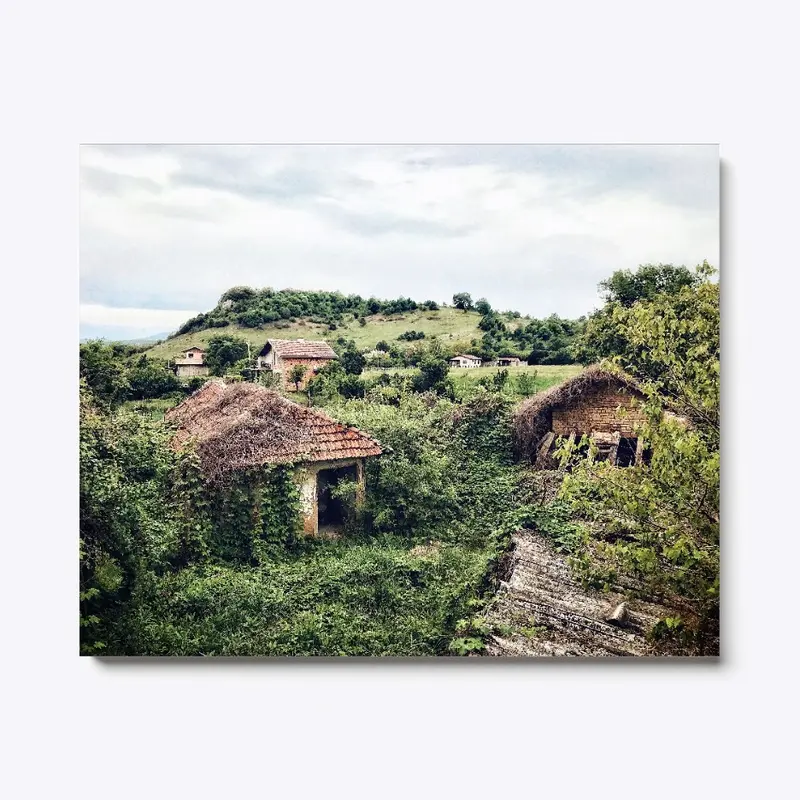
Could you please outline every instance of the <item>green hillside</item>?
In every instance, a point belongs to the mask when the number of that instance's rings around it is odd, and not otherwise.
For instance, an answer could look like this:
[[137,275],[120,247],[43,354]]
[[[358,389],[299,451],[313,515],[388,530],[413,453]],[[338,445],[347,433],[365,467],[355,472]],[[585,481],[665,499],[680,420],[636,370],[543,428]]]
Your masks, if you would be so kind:
[[[235,334],[247,340],[253,348],[261,348],[268,338],[296,339],[303,338],[333,342],[340,337],[354,340],[360,350],[372,349],[381,340],[405,349],[414,343],[396,340],[399,335],[410,330],[425,332],[425,341],[437,339],[450,348],[469,350],[472,339],[480,340],[484,333],[477,327],[482,315],[473,311],[465,312],[451,307],[437,310],[416,310],[389,315],[379,314],[364,316],[366,324],[362,326],[354,316],[348,314],[332,331],[327,323],[311,322],[308,318],[265,324],[257,328],[243,326],[233,323],[226,326],[197,330],[176,336],[153,347],[147,352],[153,357],[171,359],[190,346],[204,347],[213,336],[224,334]],[[528,318],[522,317],[506,323],[510,330],[528,323]]]

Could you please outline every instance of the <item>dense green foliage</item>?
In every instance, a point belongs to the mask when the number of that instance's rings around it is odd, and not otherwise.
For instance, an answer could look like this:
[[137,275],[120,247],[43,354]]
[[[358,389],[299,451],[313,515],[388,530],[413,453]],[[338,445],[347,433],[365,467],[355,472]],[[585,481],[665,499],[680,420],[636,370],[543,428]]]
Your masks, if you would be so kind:
[[[510,400],[486,390],[462,405],[429,393],[416,394],[404,386],[389,403],[376,396],[347,399],[336,390],[329,413],[376,436],[388,449],[383,457],[367,462],[367,498],[349,517],[347,537],[337,542],[310,540],[297,534],[298,494],[288,467],[245,471],[219,485],[208,485],[191,450],[179,455],[168,448],[168,429],[149,416],[98,408],[87,390],[83,391],[81,427],[82,653],[166,655],[425,655],[473,652],[483,644],[472,629],[462,636],[477,598],[490,587],[489,578],[501,541],[493,532],[512,509],[518,470],[509,463]],[[335,363],[321,371],[322,378],[362,381]]]
[[439,307],[433,300],[419,304],[409,298],[401,297],[394,300],[379,300],[373,297],[366,299],[358,295],[344,295],[338,292],[263,289],[258,290],[242,286],[234,287],[223,294],[215,308],[207,313],[200,314],[184,323],[175,335],[216,327],[224,327],[233,323],[253,328],[278,321],[289,321],[305,318],[333,325],[349,314],[356,318],[374,314],[396,314],[419,309],[435,310]]
[[698,277],[671,293],[654,294],[626,306],[614,301],[608,318],[622,347],[612,359],[639,380],[647,399],[643,406],[648,421],[640,432],[653,454],[649,465],[621,470],[591,459],[578,462],[565,481],[562,495],[586,524],[583,545],[575,550],[574,563],[586,579],[595,585],[614,584],[621,576],[634,579],[643,592],[669,597],[681,609],[681,616],[665,620],[655,633],[701,651],[713,647],[718,630],[719,595],[719,469],[719,286],[706,280],[712,271],[705,265],[696,272]]
[[142,348],[113,343],[109,344],[98,339],[79,344],[79,374],[91,391],[95,401],[109,407],[115,407],[127,400],[141,400],[165,396],[181,392],[181,386],[169,364],[161,360],[153,359],[142,353]]
[[223,335],[211,337],[208,344],[205,360],[212,375],[222,376],[236,364],[248,358],[249,354],[248,344],[243,338],[233,335]]
[[[536,372],[490,371],[467,383],[450,373],[447,348],[437,341],[415,341],[403,352],[384,341],[378,344],[385,361],[414,369],[363,375],[365,360],[352,341],[340,337],[334,344],[341,358],[325,366],[307,384],[308,403],[376,437],[386,449],[382,457],[367,460],[367,493],[360,500],[351,481],[335,489],[348,508],[344,537],[334,541],[307,538],[298,532],[300,498],[291,465],[240,471],[221,482],[208,483],[191,448],[177,454],[169,445],[170,431],[161,419],[164,408],[198,383],[179,384],[166,363],[147,358],[135,348],[92,342],[81,345],[80,514],[81,653],[127,655],[466,655],[482,651],[489,629],[477,613],[491,593],[494,571],[514,530],[531,526],[552,540],[589,586],[627,586],[627,591],[666,597],[681,613],[656,625],[652,636],[700,652],[712,647],[718,624],[719,582],[719,291],[706,264],[693,273],[666,265],[645,265],[637,273],[619,272],[603,283],[607,304],[586,323],[553,316],[513,329],[514,312],[497,313],[483,297],[476,304],[483,338],[473,343],[480,356],[521,355],[531,363],[560,364],[571,360],[570,352],[601,354],[642,382],[648,423],[640,433],[653,455],[648,465],[619,469],[582,457],[562,445],[566,473],[557,502],[545,504],[529,484],[527,468],[510,463],[512,403],[544,387]],[[257,291],[236,286],[197,324],[211,328],[279,312],[281,320],[315,313],[332,325],[345,314],[395,313],[417,305],[405,298],[387,302],[334,293]],[[239,370],[249,357],[245,340],[224,334],[211,339],[206,358],[216,375]],[[470,295],[461,292],[459,307],[473,307]],[[302,365],[288,377],[300,385]]]
[[624,320],[628,310],[637,302],[648,303],[661,296],[685,295],[682,290],[695,287],[711,274],[711,267],[705,262],[693,272],[682,266],[664,265],[642,265],[635,273],[628,270],[617,271],[608,280],[601,282],[600,287],[606,298],[606,304],[599,310],[591,315],[584,329],[574,342],[573,352],[576,359],[585,364],[594,363],[602,359],[622,355],[629,361],[638,357],[633,346],[628,340]]

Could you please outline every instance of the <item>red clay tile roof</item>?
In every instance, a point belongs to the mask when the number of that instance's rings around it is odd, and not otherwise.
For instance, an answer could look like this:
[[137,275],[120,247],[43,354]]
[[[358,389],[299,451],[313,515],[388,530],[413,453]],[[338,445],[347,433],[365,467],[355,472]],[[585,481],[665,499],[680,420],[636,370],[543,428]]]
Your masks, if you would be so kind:
[[293,340],[269,339],[259,355],[264,355],[271,346],[279,357],[286,358],[326,359],[330,360],[338,358],[335,352],[326,341],[307,341],[303,339]]
[[269,464],[290,463],[304,463],[376,456],[384,451],[379,443],[360,431],[336,421],[320,411],[299,405],[270,390],[248,383],[225,384],[220,381],[209,381],[200,389],[165,415],[165,419],[177,428],[172,442],[177,448],[194,439],[203,469],[209,477],[218,477],[233,470]]

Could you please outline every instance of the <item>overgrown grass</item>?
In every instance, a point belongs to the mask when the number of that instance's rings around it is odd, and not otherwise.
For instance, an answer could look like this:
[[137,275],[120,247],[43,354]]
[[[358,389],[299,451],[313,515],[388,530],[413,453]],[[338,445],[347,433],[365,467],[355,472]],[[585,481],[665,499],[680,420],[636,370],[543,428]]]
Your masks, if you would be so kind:
[[468,603],[480,587],[493,553],[487,549],[474,551],[454,544],[417,557],[396,536],[369,543],[347,541],[309,543],[310,553],[257,568],[236,568],[225,565],[199,565],[156,579],[148,586],[152,600],[136,605],[136,613],[129,623],[134,638],[127,643],[131,651],[145,655],[280,656],[419,656],[447,654],[457,620],[467,613]]
[[184,397],[182,395],[174,397],[159,398],[144,400],[132,400],[121,403],[121,410],[134,411],[156,420],[162,420],[166,412],[171,408],[178,404]]

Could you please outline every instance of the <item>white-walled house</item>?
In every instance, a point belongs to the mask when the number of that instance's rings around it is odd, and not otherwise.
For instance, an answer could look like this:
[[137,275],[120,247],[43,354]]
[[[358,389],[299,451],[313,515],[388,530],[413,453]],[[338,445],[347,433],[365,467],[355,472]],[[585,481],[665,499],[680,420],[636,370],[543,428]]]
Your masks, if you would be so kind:
[[205,376],[209,375],[209,368],[205,364],[204,359],[205,351],[198,347],[192,347],[183,352],[182,357],[175,360],[176,372],[178,378],[186,377]]
[[449,363],[451,367],[464,368],[473,368],[480,367],[482,363],[482,359],[473,355],[465,354],[459,354],[450,359]]

